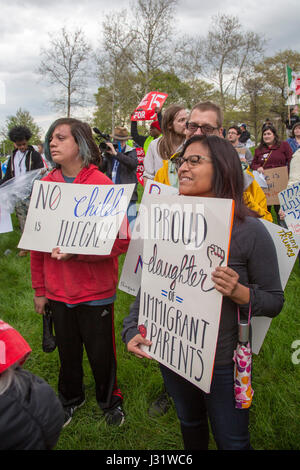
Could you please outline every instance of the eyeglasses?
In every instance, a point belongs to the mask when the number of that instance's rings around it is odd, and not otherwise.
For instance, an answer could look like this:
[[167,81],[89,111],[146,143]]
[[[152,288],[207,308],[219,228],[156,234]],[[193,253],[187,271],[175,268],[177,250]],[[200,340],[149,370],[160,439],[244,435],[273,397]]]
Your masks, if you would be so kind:
[[189,155],[189,156],[185,158],[183,157],[178,157],[175,161],[175,166],[177,171],[185,162],[186,162],[190,168],[196,167],[202,161],[212,162],[210,161],[212,160],[207,157],[199,155]]
[[214,127],[207,124],[201,125],[195,124],[197,123],[187,121],[186,124],[186,128],[190,131],[194,133],[200,128],[202,134],[207,135],[213,134],[214,131],[220,128],[218,127]]

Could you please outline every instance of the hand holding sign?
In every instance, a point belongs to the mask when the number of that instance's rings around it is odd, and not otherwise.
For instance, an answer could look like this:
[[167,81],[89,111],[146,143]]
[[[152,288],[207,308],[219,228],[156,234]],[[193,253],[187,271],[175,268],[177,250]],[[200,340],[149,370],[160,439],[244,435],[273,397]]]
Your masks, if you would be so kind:
[[157,119],[157,115],[156,110],[161,108],[168,96],[168,94],[156,91],[152,91],[145,95],[144,97],[134,112],[131,117],[131,121],[138,121],[153,120]]
[[51,257],[58,260],[66,261],[75,256],[74,254],[62,253],[60,248],[58,247],[57,247],[52,250]]

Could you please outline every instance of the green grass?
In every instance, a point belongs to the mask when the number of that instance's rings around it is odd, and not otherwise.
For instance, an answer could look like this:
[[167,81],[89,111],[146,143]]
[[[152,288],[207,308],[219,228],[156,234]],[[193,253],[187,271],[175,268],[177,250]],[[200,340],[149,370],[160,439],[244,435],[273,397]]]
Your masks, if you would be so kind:
[[[147,413],[148,407],[161,391],[162,381],[157,363],[153,361],[140,360],[127,352],[120,335],[123,319],[127,314],[134,298],[119,290],[115,306],[115,326],[118,363],[118,383],[124,395],[124,407],[126,414],[126,423],[120,428],[108,427],[103,420],[102,415],[95,398],[94,382],[86,356],[84,358],[85,383],[87,400],[85,406],[78,410],[69,426],[63,430],[56,448],[62,450],[170,450],[183,449],[179,425],[173,405],[166,415],[158,418],[150,418]],[[271,326],[259,355],[254,357],[253,387],[255,392],[250,417],[252,444],[255,449],[272,450],[290,449],[299,450],[300,420],[299,392],[300,382],[300,365],[293,364],[291,358],[294,351],[291,347],[294,340],[300,339],[300,317],[299,313],[300,299],[300,275],[299,264],[297,260],[289,280],[285,293],[286,302],[280,315],[272,321]],[[57,350],[49,354],[43,353],[41,348],[42,326],[42,319],[33,309],[33,292],[31,288],[29,257],[19,258],[17,254],[17,246],[20,234],[13,216],[14,232],[0,235],[0,294],[1,298],[0,311],[0,318],[13,325],[29,342],[33,351],[25,366],[34,373],[42,377],[56,389],[59,364]],[[215,444],[211,438],[210,448],[215,450]],[[4,256],[6,249],[11,249],[11,254]],[[124,259],[123,255],[120,259],[120,270]]]

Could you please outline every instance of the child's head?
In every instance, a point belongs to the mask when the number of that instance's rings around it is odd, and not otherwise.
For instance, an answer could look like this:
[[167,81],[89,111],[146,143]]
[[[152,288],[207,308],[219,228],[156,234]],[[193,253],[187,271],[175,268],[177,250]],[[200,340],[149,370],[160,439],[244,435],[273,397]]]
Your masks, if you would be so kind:
[[31,352],[31,349],[29,345],[21,335],[12,327],[8,324],[1,320],[0,321],[0,378],[2,373],[15,364],[22,365],[25,361]]
[[28,142],[32,136],[30,129],[24,126],[16,126],[11,129],[10,130],[8,134],[9,139],[14,143],[16,148],[21,151],[24,152],[27,150],[28,146]]

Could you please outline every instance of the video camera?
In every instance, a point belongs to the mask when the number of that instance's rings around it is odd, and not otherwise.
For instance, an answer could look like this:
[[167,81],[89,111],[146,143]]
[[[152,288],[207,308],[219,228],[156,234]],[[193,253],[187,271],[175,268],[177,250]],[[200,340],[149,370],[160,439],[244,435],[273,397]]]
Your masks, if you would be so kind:
[[[106,143],[108,142],[112,143],[112,142],[109,135],[107,134],[102,133],[98,128],[94,127],[93,130],[97,135],[97,140],[100,141],[99,146],[100,150],[103,152],[107,151],[109,148]],[[118,150],[118,144],[113,143],[114,148],[117,150]],[[99,140],[103,139],[104,141],[104,142]]]

